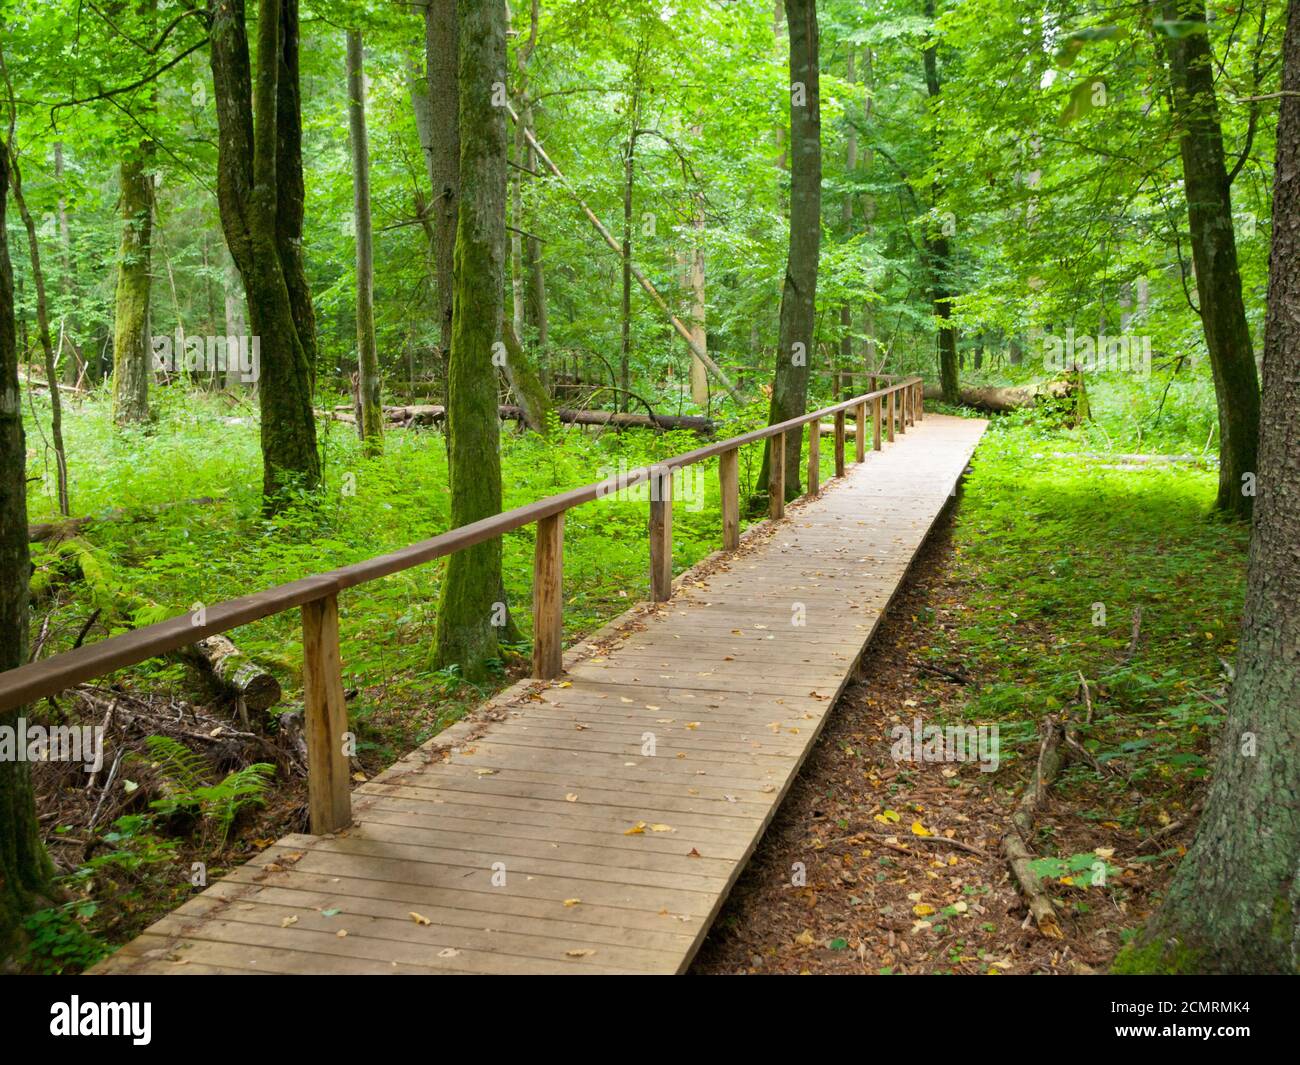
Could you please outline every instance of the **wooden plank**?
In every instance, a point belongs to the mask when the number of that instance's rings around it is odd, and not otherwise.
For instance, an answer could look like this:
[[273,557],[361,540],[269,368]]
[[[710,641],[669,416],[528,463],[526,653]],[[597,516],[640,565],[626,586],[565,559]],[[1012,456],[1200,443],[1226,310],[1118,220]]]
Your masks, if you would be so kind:
[[340,663],[337,597],[332,595],[302,605],[304,669],[304,718],[308,763],[309,819],[312,833],[323,834],[344,827],[350,822],[350,788],[347,757],[344,746],[348,725]]
[[856,427],[855,432],[855,441],[856,463],[863,463],[865,459],[865,439],[866,403],[859,403],[855,410]]
[[888,410],[886,422],[887,441],[892,444],[895,440],[895,393],[891,391],[888,395]]
[[835,478],[844,478],[846,465],[845,458],[845,423],[846,415],[844,411],[838,411],[834,418],[834,442]]
[[649,518],[650,572],[651,597],[654,602],[665,602],[671,597],[672,585],[672,482],[671,469],[657,468],[651,480],[651,494]]
[[[896,447],[788,508],[785,522],[683,580],[673,601],[639,608],[570,654],[565,682],[524,682],[495,702],[491,718],[436,738],[354,791],[354,825],[328,836],[289,835],[211,886],[95,969],[100,972],[236,973],[652,973],[683,972],[810,750],[906,570],[968,460],[983,424],[933,416]],[[893,411],[871,398],[874,426],[883,433],[887,418],[920,416],[909,383],[895,393]],[[793,602],[803,604],[802,626],[791,625]]]
[[739,499],[739,450],[734,449],[723,452],[719,457],[720,505],[722,520],[722,548],[727,551],[737,551],[740,545]]
[[779,520],[785,516],[785,487],[786,439],[784,433],[772,438],[769,449],[769,474],[768,478],[769,516],[772,520]]
[[563,669],[563,547],[564,513],[544,518],[538,522],[534,561],[533,588],[534,641],[533,648],[533,676],[540,679],[549,679],[559,676]]
[[820,423],[817,419],[809,423],[809,449],[806,497],[813,498],[820,494]]

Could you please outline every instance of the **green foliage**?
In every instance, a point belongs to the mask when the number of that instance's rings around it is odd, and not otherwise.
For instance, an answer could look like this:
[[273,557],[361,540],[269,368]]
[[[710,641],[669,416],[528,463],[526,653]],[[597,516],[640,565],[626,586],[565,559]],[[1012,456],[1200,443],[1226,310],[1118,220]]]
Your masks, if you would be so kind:
[[86,925],[96,914],[99,905],[89,900],[72,902],[38,911],[28,916],[22,924],[27,937],[25,946],[17,961],[24,971],[44,975],[56,975],[71,971],[80,971],[96,963],[112,951],[110,945],[86,929]]
[[163,772],[176,787],[170,795],[150,803],[151,808],[164,818],[183,812],[195,811],[218,831],[218,848],[224,847],[233,824],[242,810],[265,804],[266,791],[275,773],[275,766],[269,763],[253,763],[230,773],[217,783],[209,785],[202,782],[209,769],[205,758],[169,737],[155,735],[147,738],[149,750]]

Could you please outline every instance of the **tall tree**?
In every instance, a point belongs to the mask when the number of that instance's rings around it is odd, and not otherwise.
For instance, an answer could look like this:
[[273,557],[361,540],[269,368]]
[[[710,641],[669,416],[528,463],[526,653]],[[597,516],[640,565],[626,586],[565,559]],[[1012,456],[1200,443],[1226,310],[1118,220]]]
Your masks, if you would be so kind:
[[122,425],[145,421],[149,418],[149,385],[153,374],[150,331],[151,254],[154,198],[153,144],[146,140],[130,152],[120,165],[120,206],[122,225],[115,298],[113,354],[113,415],[115,423]]
[[[806,412],[810,360],[813,356],[817,277],[820,249],[821,166],[818,36],[816,0],[784,0],[790,44],[790,236],[780,309],[780,327],[773,388],[769,412],[769,425],[796,417]],[[800,470],[801,434],[789,433],[786,440],[785,473],[786,498],[794,499],[802,491]],[[764,490],[769,482],[770,440],[766,447],[758,481]]]
[[[941,388],[944,401],[956,404],[959,400],[958,362],[955,331],[951,323],[951,248],[946,221],[938,226],[929,225],[925,242],[931,281],[933,312],[939,323],[938,334]],[[932,34],[927,37],[923,54],[924,70],[936,139],[940,123],[936,116],[942,89],[938,68],[938,38]],[[925,0],[925,15],[932,23],[936,13],[935,0]],[[937,205],[942,194],[942,188],[936,179],[933,188],[934,200]]]
[[1300,757],[1300,554],[1300,289],[1300,127],[1300,3],[1291,2],[1286,32],[1273,190],[1273,227],[1263,368],[1264,387],[1258,466],[1259,493],[1254,508],[1242,633],[1218,761],[1196,837],[1174,878],[1164,904],[1145,930],[1143,943],[1117,962],[1121,969],[1272,973],[1300,973]]
[[[500,512],[502,500],[497,382],[494,348],[500,341],[503,306],[507,148],[506,109],[500,95],[505,66],[506,14],[504,0],[458,0],[460,187],[463,208],[457,212],[451,354],[448,368],[447,425],[452,528],[462,526]],[[459,664],[464,677],[483,678],[498,650],[498,629],[508,617],[501,595],[501,543],[494,540],[457,552],[448,559],[438,619],[435,657],[440,665]]]
[[369,454],[379,454],[383,447],[383,415],[381,399],[381,383],[374,323],[373,271],[373,237],[370,202],[370,165],[365,113],[366,95],[362,39],[359,30],[347,30],[346,46],[349,125],[353,175],[356,283],[356,314],[359,408],[357,422],[359,433]]
[[[26,491],[26,451],[18,373],[19,356],[16,342],[13,275],[8,249],[5,213],[9,184],[9,145],[0,141],[0,670],[14,669],[27,661],[30,563],[28,547]],[[50,887],[52,869],[41,845],[28,761],[15,758],[0,759],[0,962],[8,958],[14,948],[23,916],[39,906]],[[13,729],[22,709],[0,715],[0,725]]]
[[315,321],[301,253],[304,192],[298,76],[298,0],[259,0],[256,81],[251,72],[244,0],[210,0],[210,49],[219,133],[218,200],[225,237],[247,293],[251,331],[260,343],[259,401],[264,494],[269,508],[276,508],[286,486],[317,487],[321,475],[312,402],[316,348]]
[[1232,213],[1230,188],[1215,90],[1215,68],[1207,30],[1204,0],[1168,0],[1164,8],[1167,23],[1193,27],[1193,32],[1175,32],[1167,38],[1175,121],[1178,127],[1199,310],[1215,383],[1220,439],[1220,469],[1217,508],[1245,517],[1250,515],[1253,499],[1248,483],[1256,473],[1259,430],[1259,383],[1245,313]]

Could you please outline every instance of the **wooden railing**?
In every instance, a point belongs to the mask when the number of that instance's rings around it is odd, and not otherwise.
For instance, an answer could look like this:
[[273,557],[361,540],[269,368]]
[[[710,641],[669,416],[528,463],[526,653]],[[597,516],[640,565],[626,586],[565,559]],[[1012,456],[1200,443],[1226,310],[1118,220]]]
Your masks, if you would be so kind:
[[339,645],[338,595],[341,591],[444,557],[530,524],[537,524],[533,593],[534,636],[533,676],[549,680],[562,672],[562,592],[564,515],[569,509],[623,489],[649,484],[649,541],[651,598],[658,603],[670,599],[672,571],[672,471],[715,457],[719,458],[723,550],[739,548],[739,448],[772,438],[769,478],[770,517],[781,518],[785,507],[785,438],[810,427],[807,496],[820,492],[820,424],[824,418],[834,418],[835,477],[845,473],[846,420],[851,411],[856,420],[856,460],[864,461],[868,405],[873,426],[873,450],[923,417],[923,389],[920,377],[911,376],[835,405],[685,453],[618,477],[582,486],[449,531],[394,552],[218,604],[0,673],[0,712],[9,711],[90,680],[255,621],[296,608],[302,609],[304,717],[308,754],[309,815],[311,832],[322,835],[350,824],[349,772],[344,743],[347,721]]

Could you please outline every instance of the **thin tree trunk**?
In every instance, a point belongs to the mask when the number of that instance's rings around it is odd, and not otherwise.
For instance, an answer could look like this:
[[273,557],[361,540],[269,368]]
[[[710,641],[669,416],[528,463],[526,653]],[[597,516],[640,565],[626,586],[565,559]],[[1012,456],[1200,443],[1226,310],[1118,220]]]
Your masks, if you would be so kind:
[[[5,219],[9,181],[9,146],[0,140],[0,672],[25,664],[28,656],[28,627],[30,562],[27,538],[26,451],[18,373],[18,353],[15,331],[14,290]],[[9,959],[20,939],[22,918],[47,900],[53,870],[41,844],[28,761],[15,758],[0,759],[0,964]],[[13,729],[22,708],[0,715],[0,725]]]
[[[959,400],[959,370],[956,345],[956,335],[951,323],[951,248],[947,233],[941,228],[938,234],[926,238],[932,285],[932,300],[935,317],[939,320],[938,335],[941,385],[944,402],[956,404]],[[923,54],[925,76],[931,107],[936,106],[942,91],[937,62],[937,42],[932,35],[927,41]],[[932,21],[935,16],[935,0],[925,0],[925,15]],[[938,203],[942,193],[941,185],[936,181],[933,188],[933,199]]]
[[[840,309],[841,338],[840,343],[841,365],[848,370],[854,366],[854,349],[852,332],[853,318],[851,305],[846,302]],[[858,149],[856,126],[850,116],[846,125],[845,168],[846,182],[853,182],[856,177]],[[841,206],[841,220],[845,239],[851,238],[854,212],[853,207],[853,194],[851,189],[846,191]],[[855,79],[855,54],[851,45],[846,58],[845,80],[852,85]]]
[[635,155],[638,137],[640,101],[640,66],[642,53],[639,47],[632,74],[633,83],[627,111],[628,134],[624,149],[623,224],[621,247],[622,262],[620,318],[621,332],[619,373],[621,392],[617,405],[620,412],[628,409],[628,393],[631,388],[631,354],[632,228],[635,169]]
[[1291,3],[1286,31],[1273,198],[1273,225],[1263,369],[1264,386],[1258,466],[1259,495],[1254,509],[1243,623],[1235,672],[1216,768],[1196,837],[1175,875],[1162,909],[1153,917],[1140,942],[1117,961],[1117,970],[1295,974],[1300,971],[1300,774],[1300,576],[1300,334],[1300,174],[1300,4]]
[[[1214,66],[1207,31],[1203,30],[1167,40],[1173,95],[1174,116],[1178,125],[1195,276],[1201,316],[1215,384],[1220,435],[1220,472],[1216,508],[1244,517],[1250,516],[1253,498],[1247,485],[1257,470],[1260,392],[1248,323],[1245,316],[1231,208],[1231,197],[1214,86]],[[1204,0],[1170,0],[1163,9],[1167,20],[1204,24]]]
[[373,240],[370,204],[369,155],[365,113],[366,96],[362,39],[359,31],[348,30],[346,43],[350,141],[353,168],[356,257],[356,317],[360,410],[358,430],[368,454],[381,454],[383,447],[383,421],[380,374],[375,332],[373,296]]
[[[768,424],[775,424],[806,413],[809,361],[813,357],[817,275],[819,260],[821,163],[817,17],[815,0],[784,0],[790,40],[791,118],[791,175],[790,240],[780,310],[780,330]],[[785,498],[792,499],[801,493],[800,433],[785,434]],[[759,479],[760,489],[767,489],[770,461],[770,440],[765,448]]]
[[[224,287],[225,291],[225,331],[228,343],[246,336],[245,299],[242,280],[232,260],[225,267]],[[224,382],[224,388],[229,391],[236,392],[240,391],[242,386],[241,372],[237,362],[228,359]]]
[[75,269],[68,210],[64,186],[65,171],[63,145],[62,141],[56,141],[54,145],[55,178],[59,188],[57,207],[60,242],[60,285],[67,324],[65,334],[71,356],[64,360],[61,366],[63,382],[70,385],[77,385],[81,377],[84,364],[76,339],[78,332],[76,314],[72,311],[75,294]]
[[55,354],[50,333],[47,297],[35,223],[24,198],[19,167],[11,152],[9,160],[11,190],[27,235],[33,279],[36,291],[38,332],[43,352],[46,378],[50,386],[51,414],[51,441],[55,451],[58,506],[61,515],[70,516],[67,458],[62,435],[62,415]]
[[150,332],[151,255],[153,219],[153,201],[152,144],[144,141],[120,164],[122,229],[115,297],[113,379],[113,417],[116,424],[123,425],[147,421],[149,417],[149,386],[153,371]]
[[[506,20],[503,0],[460,0],[458,7],[460,187],[466,209],[458,212],[455,264],[455,294],[448,384],[447,427],[452,527],[462,526],[500,512],[502,500],[497,392],[493,347],[498,342],[503,304],[507,149],[506,108],[494,105],[494,83],[499,82],[506,58]],[[483,679],[498,651],[498,629],[509,617],[501,593],[501,544],[499,538],[456,553],[448,558],[438,619],[435,659],[440,667],[458,664],[466,678]]]

